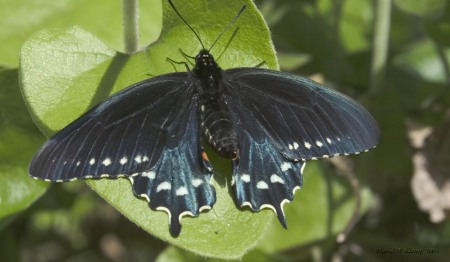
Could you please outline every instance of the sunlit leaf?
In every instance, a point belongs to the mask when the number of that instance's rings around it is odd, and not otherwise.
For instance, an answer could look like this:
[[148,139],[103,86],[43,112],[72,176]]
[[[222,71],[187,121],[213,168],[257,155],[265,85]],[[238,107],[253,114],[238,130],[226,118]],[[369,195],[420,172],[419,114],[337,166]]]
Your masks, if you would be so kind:
[[[21,58],[21,80],[24,95],[34,119],[47,136],[64,127],[82,113],[111,94],[137,81],[148,78],[148,74],[155,75],[173,71],[172,66],[165,61],[167,57],[181,61],[185,59],[178,53],[178,48],[182,48],[184,52],[194,55],[200,50],[201,46],[193,33],[186,27],[169,6],[164,4],[166,14],[162,34],[158,41],[149,47],[147,54],[140,52],[130,56],[118,54],[92,35],[77,27],[41,31],[28,40],[22,49]],[[255,214],[248,211],[243,212],[237,209],[225,181],[231,171],[218,167],[223,160],[216,160],[212,155],[210,158],[215,166],[215,186],[217,193],[217,202],[212,210],[202,214],[197,218],[182,218],[183,229],[179,238],[172,238],[168,231],[168,216],[163,212],[150,210],[146,201],[136,198],[133,194],[129,183],[126,179],[89,181],[90,186],[126,216],[145,230],[175,245],[205,256],[232,258],[239,258],[250,248],[254,246],[273,217],[273,213],[268,210]],[[248,1],[248,8],[235,25],[239,30],[235,38],[229,43],[233,30],[228,31],[211,50],[223,68],[242,66],[253,66],[265,61],[267,66],[277,69],[277,65],[267,29],[261,17],[252,4]],[[176,4],[194,29],[199,32],[205,47],[210,47],[220,33],[242,7],[242,1],[228,1],[225,5],[221,3],[212,4],[183,2]],[[242,235],[243,230],[253,234]]]

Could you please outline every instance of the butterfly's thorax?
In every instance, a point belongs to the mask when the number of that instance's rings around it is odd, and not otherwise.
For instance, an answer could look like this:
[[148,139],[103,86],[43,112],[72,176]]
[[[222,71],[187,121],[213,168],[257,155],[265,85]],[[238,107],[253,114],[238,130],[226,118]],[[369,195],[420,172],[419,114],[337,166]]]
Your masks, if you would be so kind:
[[201,126],[203,133],[210,143],[216,150],[221,155],[232,159],[236,158],[238,148],[236,134],[233,128],[229,112],[222,97],[223,91],[222,82],[222,69],[218,66],[213,57],[207,50],[202,50],[196,57],[193,73],[197,76],[200,81],[199,89],[198,90],[200,106]]

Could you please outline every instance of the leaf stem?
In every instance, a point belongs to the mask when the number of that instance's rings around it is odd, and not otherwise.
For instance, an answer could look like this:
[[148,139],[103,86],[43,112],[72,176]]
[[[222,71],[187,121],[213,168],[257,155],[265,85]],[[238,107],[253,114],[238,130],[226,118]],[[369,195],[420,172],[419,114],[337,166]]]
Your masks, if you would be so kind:
[[122,0],[123,29],[124,35],[124,41],[125,53],[131,54],[138,51],[139,39],[139,4],[138,0]]
[[372,44],[373,46],[372,60],[370,76],[370,93],[376,95],[380,90],[384,82],[386,65],[387,58],[388,52],[388,48],[390,25],[390,21],[392,0],[376,0],[375,18],[374,39]]

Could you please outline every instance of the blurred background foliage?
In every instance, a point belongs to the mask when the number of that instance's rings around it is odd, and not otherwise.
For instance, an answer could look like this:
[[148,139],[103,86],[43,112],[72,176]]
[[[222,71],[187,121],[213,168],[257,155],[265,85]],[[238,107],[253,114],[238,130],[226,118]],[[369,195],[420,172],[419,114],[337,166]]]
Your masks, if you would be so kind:
[[[345,243],[337,243],[333,234],[318,241],[300,243],[286,250],[270,251],[270,240],[265,240],[245,257],[243,261],[447,261],[450,254],[450,223],[448,217],[450,206],[450,64],[450,2],[444,0],[257,0],[257,4],[270,27],[282,70],[294,72],[325,83],[359,100],[373,113],[381,127],[382,139],[378,148],[362,156],[320,162],[322,169],[331,174],[354,172],[362,185],[366,186],[372,191],[370,208],[358,221]],[[33,125],[21,100],[17,75],[20,46],[30,34],[44,28],[79,25],[96,35],[117,51],[123,50],[121,35],[116,32],[121,26],[120,2],[102,1],[0,0],[0,138],[0,261],[202,261],[206,259],[171,246],[149,235],[130,222],[89,189],[82,181],[54,186],[21,178],[27,175],[27,164],[35,150],[45,139]],[[161,26],[161,1],[140,1],[142,45],[146,45],[157,39]],[[411,252],[422,251],[421,255]]]

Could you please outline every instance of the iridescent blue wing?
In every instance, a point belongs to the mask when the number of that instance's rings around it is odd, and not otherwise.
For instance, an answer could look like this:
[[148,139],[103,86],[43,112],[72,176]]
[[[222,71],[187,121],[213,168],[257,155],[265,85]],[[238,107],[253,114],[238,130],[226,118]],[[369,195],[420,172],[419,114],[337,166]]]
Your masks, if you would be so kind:
[[39,150],[32,159],[29,170],[31,177],[56,182],[69,181],[82,178],[109,178],[126,177],[131,180],[134,193],[146,199],[152,209],[166,211],[169,215],[170,231],[174,236],[179,234],[181,228],[180,221],[183,215],[197,216],[201,210],[211,208],[215,201],[215,192],[210,183],[212,169],[207,160],[202,158],[203,151],[200,145],[197,100],[195,93],[194,82],[190,81],[186,73],[176,73],[150,79],[136,84],[112,96],[73,122],[47,141]]
[[307,79],[291,74],[271,70],[254,68],[237,68],[224,71],[224,90],[225,102],[231,112],[240,147],[238,159],[234,160],[233,183],[238,205],[247,205],[256,211],[268,206],[276,212],[281,223],[285,226],[285,222],[282,207],[284,202],[292,200],[294,196],[293,191],[302,185],[302,170],[307,160],[357,153],[373,148],[379,141],[379,131],[377,123],[363,107],[349,97]]

